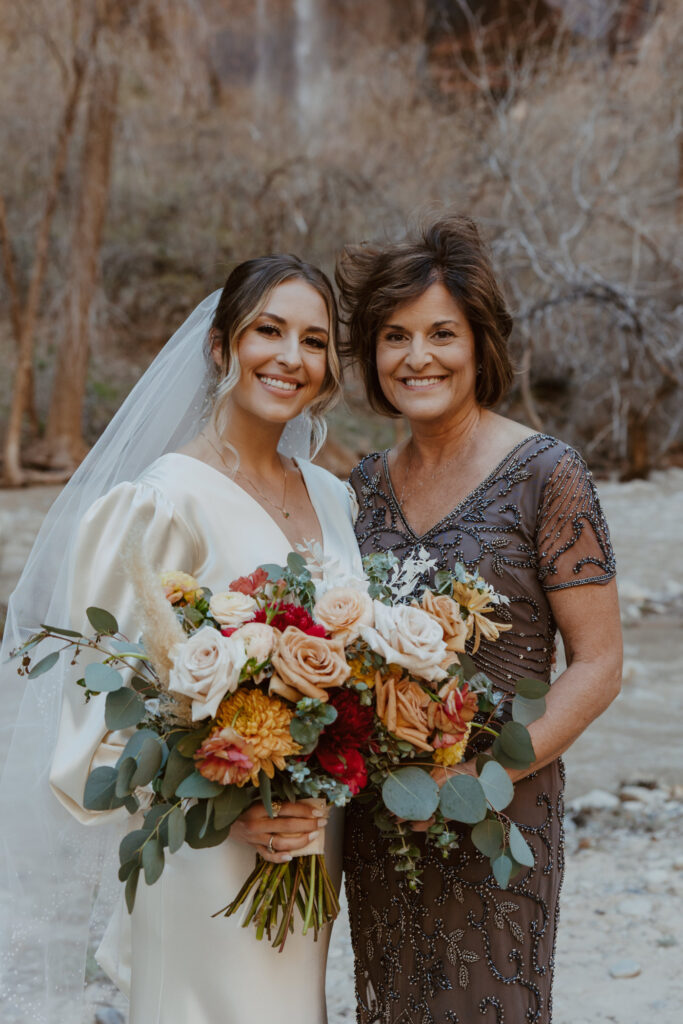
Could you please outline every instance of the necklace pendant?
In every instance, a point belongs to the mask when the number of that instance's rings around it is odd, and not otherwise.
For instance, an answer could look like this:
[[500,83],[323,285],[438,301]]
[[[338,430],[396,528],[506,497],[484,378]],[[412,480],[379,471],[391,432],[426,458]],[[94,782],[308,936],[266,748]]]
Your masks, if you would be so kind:
[[290,517],[290,513],[286,511],[283,511],[282,513],[284,518],[288,518]]

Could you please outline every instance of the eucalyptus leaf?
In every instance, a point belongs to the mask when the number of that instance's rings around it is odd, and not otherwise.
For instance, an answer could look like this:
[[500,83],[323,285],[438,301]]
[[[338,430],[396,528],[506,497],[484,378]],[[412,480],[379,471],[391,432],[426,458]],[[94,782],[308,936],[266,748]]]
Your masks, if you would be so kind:
[[178,786],[195,771],[194,761],[184,756],[178,749],[179,744],[175,744],[171,750],[165,768],[160,790],[162,796],[170,801],[176,793]]
[[181,610],[184,617],[191,625],[196,627],[202,624],[204,620],[204,615],[191,605],[187,605]]
[[281,579],[285,572],[284,567],[273,563],[267,563],[257,567],[267,573],[270,582],[275,582]]
[[313,722],[297,718],[292,718],[290,725],[290,733],[295,742],[299,744],[303,747],[308,747],[312,744],[316,744],[324,725],[319,725]]
[[110,731],[122,730],[138,724],[145,716],[145,707],[144,703],[133,690],[125,685],[118,690],[108,693],[105,702],[105,724]]
[[85,785],[83,801],[84,807],[89,810],[108,810],[123,806],[124,800],[116,796],[116,785],[118,774],[117,769],[109,766],[102,766],[93,770],[88,777]]
[[146,739],[150,738],[158,740],[157,734],[152,729],[141,729],[135,731],[127,742],[125,747],[117,762],[117,768],[126,757],[137,757]]
[[166,803],[160,803],[152,806],[146,813],[144,819],[144,824],[143,829],[148,835],[157,829],[160,824],[162,828],[164,821],[170,810],[170,805]]
[[225,788],[223,792],[214,799],[214,825],[217,830],[222,830],[229,827],[252,802],[253,798],[253,790],[249,787],[239,787],[232,785]]
[[124,805],[129,814],[132,815],[138,811],[140,806],[139,801],[135,795],[129,794],[124,800]]
[[126,834],[121,841],[119,848],[119,860],[122,865],[139,855],[141,847],[150,833],[144,829],[136,829]]
[[528,767],[528,762],[509,757],[502,748],[500,738],[498,735],[489,749],[491,753],[497,762],[501,764],[504,768],[519,769],[524,769]]
[[446,818],[469,824],[476,824],[486,817],[487,805],[485,794],[479,779],[467,774],[458,774],[448,779],[441,788],[440,792],[439,807]]
[[210,826],[213,812],[214,802],[213,798],[207,800],[205,818],[199,833],[199,839],[203,839],[207,833]]
[[127,908],[129,913],[133,912],[137,887],[140,872],[140,868],[136,867],[129,875],[125,887],[125,899]]
[[175,795],[182,798],[194,798],[201,799],[214,797],[221,793],[224,787],[220,784],[212,781],[206,778],[195,770],[182,781],[176,789]]
[[164,866],[164,856],[162,844],[157,837],[151,837],[144,845],[142,851],[142,864],[146,884],[151,885],[155,883],[163,872]]
[[520,865],[526,867],[534,867],[534,855],[532,850],[515,823],[511,823],[509,831],[509,843],[510,853],[516,862]]
[[483,768],[479,778],[487,800],[494,810],[501,811],[511,802],[514,796],[514,787],[505,769],[495,761],[489,761]]
[[33,665],[28,674],[29,678],[33,679],[47,672],[55,665],[59,658],[60,652],[56,651],[50,653]]
[[56,627],[45,624],[41,624],[41,629],[51,633],[55,633],[61,636],[73,638],[83,638],[83,634],[77,631],[72,630],[59,627]]
[[84,674],[85,682],[88,689],[97,692],[112,692],[121,689],[124,685],[124,681],[119,671],[109,665],[106,665],[99,662],[93,662],[86,666]]
[[115,793],[117,797],[124,798],[130,794],[132,788],[131,781],[137,769],[137,763],[135,758],[129,757],[124,760],[119,767],[115,787]]
[[545,713],[546,707],[545,697],[530,699],[518,694],[513,698],[512,705],[512,714],[513,720],[527,726],[539,718]]
[[199,835],[203,828],[205,819],[206,809],[202,802],[192,806],[185,816],[186,832],[185,842],[193,849],[201,849],[216,846],[223,842],[230,832],[229,827],[219,830],[215,828],[213,824],[207,828],[203,837]]
[[538,699],[547,695],[550,689],[549,685],[541,680],[529,678],[522,678],[515,683],[515,692],[523,697],[530,699]]
[[137,756],[137,769],[131,781],[132,787],[145,786],[154,778],[161,766],[163,755],[162,746],[157,736],[147,736],[144,741]]
[[176,806],[170,813],[167,820],[168,846],[170,852],[175,853],[184,844],[186,831],[185,817],[180,807]]
[[95,631],[100,634],[114,634],[120,632],[116,618],[110,613],[103,609],[92,606],[86,609],[86,614],[89,621]]
[[509,757],[529,765],[535,760],[535,754],[529,733],[526,727],[519,722],[509,721],[503,725],[499,738],[502,749]]
[[306,562],[302,555],[295,552],[290,552],[287,557],[287,565],[290,571],[295,575],[299,576],[307,570]]
[[133,871],[139,868],[139,859],[131,859],[121,865],[118,872],[118,877],[121,882],[125,882]]
[[195,752],[202,744],[208,735],[211,727],[207,726],[198,732],[189,732],[177,741],[174,749],[178,749],[180,753],[187,757],[192,757]]
[[141,644],[126,640],[112,639],[108,642],[118,656],[127,656],[147,658],[148,653],[143,645]]
[[471,656],[465,653],[458,653],[457,657],[464,674],[464,678],[468,680],[475,676],[478,671],[477,667]]
[[414,765],[390,772],[382,787],[382,796],[385,806],[394,814],[407,820],[426,820],[433,814],[439,803],[439,787],[427,771]]
[[493,874],[500,888],[505,889],[509,882],[513,868],[513,860],[505,851],[492,861],[491,865]]
[[493,860],[499,856],[503,849],[505,838],[505,832],[502,824],[497,818],[487,818],[474,826],[471,833],[472,842],[483,854]]

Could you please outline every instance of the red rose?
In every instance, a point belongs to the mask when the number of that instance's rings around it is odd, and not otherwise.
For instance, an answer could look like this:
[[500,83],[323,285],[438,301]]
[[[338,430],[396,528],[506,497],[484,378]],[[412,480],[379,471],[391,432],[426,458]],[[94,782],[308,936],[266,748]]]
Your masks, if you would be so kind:
[[253,596],[258,592],[263,589],[268,580],[268,573],[261,569],[258,569],[248,576],[240,577],[229,584],[229,590],[242,593],[249,596]]
[[[280,604],[279,612],[270,620],[270,625],[283,632],[289,626],[294,626],[306,634],[323,638],[327,637],[327,632],[322,625],[316,624],[309,613],[303,607],[289,603]],[[254,616],[253,621],[265,623],[267,619],[267,609],[259,609]]]
[[339,754],[335,754],[332,750],[322,751],[318,747],[316,751],[319,762],[324,771],[348,786],[354,796],[367,785],[367,772],[364,758],[358,750],[350,749]]

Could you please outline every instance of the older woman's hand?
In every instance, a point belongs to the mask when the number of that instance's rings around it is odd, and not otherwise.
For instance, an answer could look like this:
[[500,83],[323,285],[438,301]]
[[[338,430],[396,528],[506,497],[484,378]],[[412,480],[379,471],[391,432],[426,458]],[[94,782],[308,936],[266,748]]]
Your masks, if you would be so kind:
[[281,803],[276,817],[270,818],[262,802],[254,804],[235,821],[230,831],[230,837],[254,847],[261,857],[273,863],[280,863],[291,860],[294,852],[304,848],[319,835],[328,823],[329,807],[316,806],[308,802],[299,801]]

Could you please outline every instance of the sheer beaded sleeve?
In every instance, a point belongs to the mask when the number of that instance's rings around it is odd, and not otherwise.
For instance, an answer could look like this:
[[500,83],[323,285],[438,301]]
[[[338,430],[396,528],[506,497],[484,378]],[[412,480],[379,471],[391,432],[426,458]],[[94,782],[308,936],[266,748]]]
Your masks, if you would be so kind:
[[616,567],[608,529],[591,475],[583,459],[571,448],[567,448],[554,467],[544,487],[538,512],[536,535],[538,559],[538,578],[546,592],[591,583],[604,583],[615,577]]

